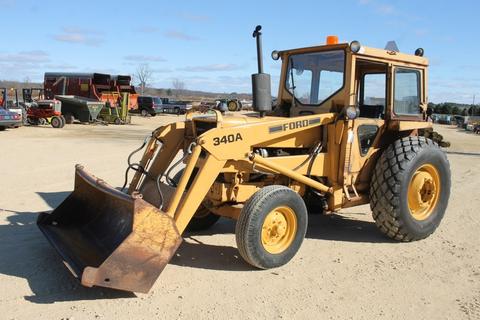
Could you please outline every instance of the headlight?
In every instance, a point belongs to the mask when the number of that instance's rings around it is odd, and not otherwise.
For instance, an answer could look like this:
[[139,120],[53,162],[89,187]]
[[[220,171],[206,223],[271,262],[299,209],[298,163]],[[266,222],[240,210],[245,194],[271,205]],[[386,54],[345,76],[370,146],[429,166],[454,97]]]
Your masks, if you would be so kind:
[[418,56],[423,57],[424,53],[424,49],[422,48],[417,48],[415,51],[415,55]]
[[359,113],[359,109],[354,106],[348,106],[345,111],[346,117],[351,120],[352,120],[358,117]]
[[273,50],[275,51],[272,51],[271,56],[273,60],[278,60],[280,57],[280,55],[278,51],[277,50]]
[[361,46],[360,42],[355,40],[350,43],[350,48],[352,52],[357,53],[361,50]]

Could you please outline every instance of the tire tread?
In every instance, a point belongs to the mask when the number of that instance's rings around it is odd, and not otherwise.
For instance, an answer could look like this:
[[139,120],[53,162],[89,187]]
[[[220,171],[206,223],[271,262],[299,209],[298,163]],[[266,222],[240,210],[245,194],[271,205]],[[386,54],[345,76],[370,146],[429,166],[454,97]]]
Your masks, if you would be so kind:
[[[409,164],[422,149],[429,148],[439,148],[437,144],[431,140],[422,136],[411,136],[397,140],[386,149],[380,157],[374,170],[370,190],[370,205],[375,223],[381,232],[391,238],[396,240],[405,242],[422,239],[428,237],[436,228],[421,236],[416,235],[412,233],[404,226],[400,213],[400,207],[401,199],[400,194],[401,184],[407,172]],[[442,152],[445,161],[449,167],[448,161],[445,154]]]
[[[258,244],[249,237],[248,238],[248,233],[255,232],[255,228],[261,223],[259,215],[251,214],[259,211],[273,198],[280,197],[282,193],[289,192],[293,192],[290,188],[280,185],[271,185],[262,188],[253,195],[245,204],[242,213],[237,221],[235,235],[236,233],[236,241],[238,250],[245,261],[254,266],[261,269],[268,269],[269,267],[264,265],[260,259],[256,256],[251,254],[255,249]],[[301,237],[305,237],[304,233]]]

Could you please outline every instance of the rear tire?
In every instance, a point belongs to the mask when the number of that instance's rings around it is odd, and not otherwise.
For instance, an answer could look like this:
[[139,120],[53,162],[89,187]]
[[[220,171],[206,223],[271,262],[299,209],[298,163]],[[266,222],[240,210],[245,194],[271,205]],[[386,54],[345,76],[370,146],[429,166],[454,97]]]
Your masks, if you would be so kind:
[[62,122],[61,127],[62,128],[65,126],[66,122],[66,120],[62,114],[59,118],[60,118],[61,122]]
[[148,116],[149,112],[145,109],[141,109],[141,116],[146,117]]
[[27,119],[28,124],[33,125],[31,126],[35,126],[39,125],[39,122],[37,118],[29,117]]
[[6,127],[4,126],[0,126],[0,131],[5,131],[6,129]]
[[121,125],[122,124],[122,120],[121,119],[117,117],[117,118],[114,119],[114,124],[117,125]]
[[66,113],[64,116],[66,121],[66,124],[73,124],[74,120],[74,116],[70,113]]
[[449,163],[444,152],[431,140],[424,137],[406,137],[396,141],[385,150],[377,162],[373,175],[370,190],[370,205],[375,223],[382,233],[393,239],[401,241],[409,241],[422,239],[427,237],[434,232],[442,220],[447,206],[450,193],[450,170]]
[[277,185],[271,185],[260,189],[244,205],[236,225],[236,241],[239,252],[246,262],[258,268],[265,269],[279,267],[290,261],[300,248],[306,233],[308,218],[305,203],[299,195],[288,187]]

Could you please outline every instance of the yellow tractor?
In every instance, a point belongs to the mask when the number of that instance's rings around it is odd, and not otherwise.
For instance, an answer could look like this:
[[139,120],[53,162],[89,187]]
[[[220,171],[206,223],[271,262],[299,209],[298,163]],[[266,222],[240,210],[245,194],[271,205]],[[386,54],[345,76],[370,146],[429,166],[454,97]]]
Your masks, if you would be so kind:
[[[326,45],[272,52],[272,59],[282,61],[279,90],[275,105],[271,104],[270,76],[263,72],[261,40],[261,27],[257,26],[253,34],[257,41],[258,73],[251,75],[255,112],[244,114],[223,114],[215,110],[206,113],[188,112],[185,120],[157,128],[143,144],[144,152],[138,164],[129,162],[128,169],[136,172],[125,192],[118,191],[77,164],[74,190],[63,203],[51,213],[41,214],[38,219],[39,228],[61,256],[73,274],[86,286],[100,286],[138,292],[147,292],[176,251],[186,230],[207,229],[223,216],[236,220],[236,242],[241,256],[252,266],[264,269],[278,267],[292,259],[302,244],[307,229],[308,207],[320,208],[324,213],[335,212],[343,208],[370,203],[376,225],[386,236],[401,241],[411,241],[426,238],[436,229],[445,213],[450,193],[450,172],[448,160],[437,144],[420,134],[432,124],[428,121],[427,98],[427,76],[428,62],[420,48],[413,55],[401,53],[395,48],[377,49],[367,47],[356,41],[340,44],[335,36],[328,37]],[[185,167],[174,175],[183,163]]]

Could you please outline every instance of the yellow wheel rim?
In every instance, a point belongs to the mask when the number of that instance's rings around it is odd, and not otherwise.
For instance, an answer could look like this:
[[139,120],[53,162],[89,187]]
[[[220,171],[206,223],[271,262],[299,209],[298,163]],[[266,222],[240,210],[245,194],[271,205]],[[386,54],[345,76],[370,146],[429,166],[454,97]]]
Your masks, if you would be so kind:
[[417,220],[424,220],[429,218],[435,208],[439,198],[440,190],[440,177],[437,169],[432,164],[424,164],[416,170],[410,181],[408,189],[408,204],[411,215]]
[[266,217],[262,226],[261,236],[264,249],[271,254],[277,254],[286,250],[292,243],[295,237],[297,230],[297,221],[295,213],[291,208],[284,206],[280,206],[271,211]]

